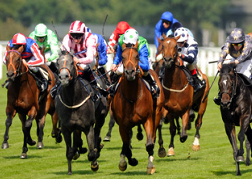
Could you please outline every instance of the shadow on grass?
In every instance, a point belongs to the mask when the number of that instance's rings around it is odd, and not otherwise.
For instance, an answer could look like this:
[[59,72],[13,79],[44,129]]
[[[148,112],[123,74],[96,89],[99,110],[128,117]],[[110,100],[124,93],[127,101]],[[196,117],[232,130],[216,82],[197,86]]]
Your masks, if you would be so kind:
[[[4,159],[16,159],[20,158],[20,155],[16,155],[12,156],[3,156]],[[26,154],[28,155],[27,159],[41,158],[43,158],[43,156],[35,155],[29,155],[29,153]],[[25,159],[19,159],[22,160],[27,160]]]
[[[219,176],[231,175],[236,176],[236,168],[234,165],[234,170],[232,171],[225,171],[221,170],[217,171],[211,171],[214,175]],[[252,171],[252,169],[248,169],[244,170],[240,168],[241,176],[244,174],[249,173],[251,173]]]
[[[76,170],[72,169],[72,175],[92,175],[96,173],[92,171],[91,168],[90,169],[82,170]],[[66,171],[55,172],[51,172],[51,174],[60,175],[64,176],[68,176],[68,171],[66,166]]]

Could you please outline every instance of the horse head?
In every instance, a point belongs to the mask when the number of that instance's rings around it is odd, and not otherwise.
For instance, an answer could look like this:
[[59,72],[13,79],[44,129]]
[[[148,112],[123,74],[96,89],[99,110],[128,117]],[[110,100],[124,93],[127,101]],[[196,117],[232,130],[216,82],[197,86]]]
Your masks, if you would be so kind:
[[59,70],[59,79],[62,85],[69,85],[69,83],[79,74],[77,74],[78,72],[77,67],[73,59],[73,55],[66,51],[62,51],[59,56],[58,60],[57,61],[57,66]]
[[137,73],[138,75],[139,66],[138,64],[140,60],[138,52],[138,42],[132,47],[127,47],[126,44],[123,44],[122,49],[123,49],[122,56],[122,61],[124,69],[124,73],[127,79],[127,80],[131,81],[135,80]]
[[176,60],[178,56],[177,40],[178,40],[180,36],[176,37],[169,37],[163,36],[163,38],[161,41],[158,37],[159,45],[157,51],[157,58],[156,56],[157,61],[163,59],[164,63],[164,64],[167,68],[171,68],[177,61]]
[[22,59],[21,53],[24,51],[24,47],[23,45],[21,46],[15,46],[11,48],[8,45],[6,48],[7,53],[6,57],[7,77],[9,79],[13,81],[17,77],[28,71],[28,67],[23,64]]
[[237,82],[236,78],[236,74],[234,70],[235,66],[235,64],[223,64],[223,65],[220,72],[220,77],[218,82],[221,99],[221,107],[224,108],[230,109],[230,107],[231,103],[236,91],[236,82]]

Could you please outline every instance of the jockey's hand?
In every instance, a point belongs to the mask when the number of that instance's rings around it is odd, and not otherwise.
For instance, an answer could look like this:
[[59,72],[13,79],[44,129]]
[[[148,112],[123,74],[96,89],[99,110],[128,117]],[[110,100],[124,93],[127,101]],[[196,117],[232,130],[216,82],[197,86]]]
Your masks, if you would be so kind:
[[77,57],[73,57],[73,59],[76,64],[80,63],[80,61]]
[[118,68],[116,64],[112,64],[111,69],[114,73],[117,69]]
[[48,59],[45,58],[45,62],[48,62]]
[[180,53],[178,53],[178,55],[182,60],[184,58],[184,54]]
[[28,64],[25,59],[22,59],[24,65],[27,66],[28,66]]
[[107,50],[108,55],[109,54],[113,54],[114,53],[114,49],[112,47],[108,47]]
[[222,62],[219,62],[217,65],[218,71],[220,71],[222,67]]
[[234,61],[236,66],[237,65],[239,64],[239,61],[237,60]]

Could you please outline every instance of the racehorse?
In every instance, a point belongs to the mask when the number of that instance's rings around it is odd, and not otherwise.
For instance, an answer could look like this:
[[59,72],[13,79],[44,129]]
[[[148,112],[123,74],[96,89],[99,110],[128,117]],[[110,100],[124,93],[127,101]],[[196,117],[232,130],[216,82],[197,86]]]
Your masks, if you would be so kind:
[[[101,127],[103,126],[107,112],[107,106],[106,98],[102,97],[94,103],[92,96],[94,92],[89,83],[85,80],[78,76],[78,70],[73,58],[72,54],[64,50],[57,61],[57,65],[59,70],[59,78],[61,85],[58,94],[56,98],[56,109],[60,119],[61,120],[62,130],[66,145],[66,155],[68,162],[68,175],[72,174],[71,162],[79,148],[83,147],[82,146],[82,141],[79,134],[82,134],[79,132],[84,132],[86,136],[89,149],[88,156],[88,160],[91,161],[91,168],[93,171],[97,171],[99,167],[97,159],[100,155],[101,146],[100,145],[101,140],[100,135]],[[74,132],[73,139],[73,146],[71,140],[72,142],[71,133]]]
[[[169,145],[168,156],[174,155],[174,145],[173,141],[176,133],[176,128],[174,122],[174,118],[181,117],[182,121],[182,131],[180,134],[180,141],[185,142],[187,138],[187,134],[186,131],[188,127],[189,117],[189,112],[191,108],[196,112],[198,112],[197,118],[195,122],[195,126],[196,130],[195,139],[193,143],[193,150],[197,151],[200,147],[199,140],[200,136],[199,131],[202,124],[202,118],[205,112],[207,104],[207,98],[203,100],[209,89],[209,84],[207,76],[200,71],[200,69],[197,69],[199,73],[206,82],[206,87],[194,94],[192,85],[189,85],[189,81],[187,76],[189,76],[190,72],[187,72],[183,64],[182,60],[178,57],[177,40],[179,37],[174,38],[166,37],[162,40],[158,39],[160,44],[158,53],[160,56],[159,58],[163,59],[164,63],[165,69],[164,77],[162,82],[162,86],[164,90],[165,99],[165,103],[164,107],[168,112],[168,118],[170,122],[170,126],[171,140]],[[160,151],[162,147],[162,143],[163,139],[159,139]],[[188,75],[185,74],[188,73]]]
[[[7,96],[7,102],[6,113],[7,117],[6,122],[6,128],[3,141],[2,148],[5,149],[9,147],[8,141],[9,137],[8,135],[10,126],[14,117],[17,112],[22,123],[22,128],[24,136],[23,150],[20,158],[22,159],[27,158],[27,150],[28,152],[27,143],[30,145],[34,145],[37,143],[32,140],[30,133],[31,128],[33,119],[36,119],[37,125],[37,131],[38,139],[37,148],[43,148],[43,130],[45,122],[45,117],[48,112],[52,118],[53,127],[52,132],[52,136],[56,138],[56,142],[61,142],[62,140],[60,129],[57,128],[58,121],[58,117],[55,108],[54,101],[51,97],[49,92],[51,88],[55,85],[55,78],[53,74],[49,68],[45,65],[40,66],[48,72],[49,76],[49,84],[47,90],[41,93],[36,83],[35,79],[32,75],[28,67],[23,63],[21,55],[24,49],[22,46],[15,50],[7,46],[7,54],[6,59],[7,75],[9,82]],[[26,121],[26,115],[28,115],[28,119]]]
[[[247,151],[246,164],[247,166],[250,165],[250,161],[249,150],[251,149],[252,143],[252,132],[250,124],[251,122],[252,102],[252,98],[251,83],[249,84],[245,77],[241,74],[237,73],[234,68],[235,68],[235,64],[223,64],[222,68],[221,68],[219,80],[218,84],[221,97],[220,109],[222,118],[225,125],[225,130],[233,149],[233,155],[236,165],[236,175],[241,175],[239,166],[239,162],[244,161],[243,153],[244,155],[243,143],[245,139],[245,133],[247,137],[246,146]],[[240,146],[238,150],[235,130],[235,126],[240,126],[240,130],[238,135],[238,139],[240,143]]]
[[[152,175],[155,171],[155,167],[153,163],[154,158],[153,156],[154,150],[154,146],[156,135],[156,130],[161,118],[161,111],[164,101],[164,97],[162,87],[160,90],[160,94],[157,99],[153,100],[151,93],[147,87],[141,76],[142,75],[141,70],[138,65],[139,61],[139,55],[137,49],[138,43],[133,47],[127,47],[123,43],[122,61],[124,69],[118,88],[113,99],[112,100],[111,107],[113,114],[115,120],[119,126],[119,130],[121,138],[123,143],[122,150],[120,155],[121,159],[119,163],[119,168],[121,171],[125,171],[127,167],[127,163],[125,158],[127,156],[128,162],[131,166],[135,166],[138,164],[138,160],[136,158],[132,158],[131,143],[131,139],[132,129],[134,126],[142,124],[146,132],[147,139],[146,144],[146,150],[149,155],[148,160],[147,173]],[[161,85],[155,72],[150,70],[152,75],[157,82],[157,84],[161,87]]]

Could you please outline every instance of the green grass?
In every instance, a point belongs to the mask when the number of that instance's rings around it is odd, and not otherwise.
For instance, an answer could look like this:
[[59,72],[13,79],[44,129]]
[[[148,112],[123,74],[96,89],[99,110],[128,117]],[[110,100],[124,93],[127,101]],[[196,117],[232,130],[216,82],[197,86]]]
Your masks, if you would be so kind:
[[[157,154],[158,148],[158,144],[155,145],[154,162],[156,168],[156,172],[150,176],[146,174],[147,166],[147,161],[148,155],[145,149],[145,143],[146,137],[141,141],[137,141],[136,136],[136,128],[133,129],[134,135],[132,142],[133,150],[133,157],[138,158],[139,164],[134,167],[128,165],[127,171],[121,172],[118,167],[122,143],[119,134],[117,124],[113,129],[111,142],[105,144],[101,152],[101,156],[98,160],[100,166],[98,172],[92,172],[90,168],[90,163],[87,159],[87,154],[82,155],[78,160],[72,162],[72,168],[73,174],[70,176],[67,175],[67,160],[65,156],[65,143],[56,144],[54,139],[50,135],[52,127],[50,116],[47,116],[44,134],[44,148],[40,150],[33,146],[29,146],[28,159],[19,159],[22,151],[23,135],[21,128],[21,123],[17,116],[14,119],[9,134],[10,137],[9,142],[10,146],[7,150],[0,149],[0,178],[54,178],[76,178],[74,179],[83,178],[135,178],[139,179],[144,178],[226,178],[236,178],[236,169],[232,149],[224,130],[224,126],[221,118],[219,108],[213,103],[212,99],[217,93],[217,82],[215,82],[209,95],[207,110],[204,116],[202,127],[200,131],[201,137],[200,142],[201,146],[198,152],[193,152],[191,148],[194,138],[195,130],[194,126],[188,133],[188,140],[184,143],[180,143],[178,134],[175,138],[175,156],[171,157],[159,158]],[[0,136],[4,136],[6,115],[5,116],[6,98],[7,89],[1,87],[0,92],[0,119]],[[252,166],[246,166],[242,162],[240,166],[242,176],[239,178],[252,178]],[[170,139],[169,126],[167,123],[163,128],[164,146],[167,150]],[[101,134],[103,139],[108,129],[109,118],[107,118]],[[36,134],[36,125],[34,121],[31,133],[33,139],[37,139]],[[213,78],[210,78],[211,85]],[[2,83],[4,79],[0,81]]]

